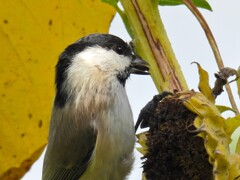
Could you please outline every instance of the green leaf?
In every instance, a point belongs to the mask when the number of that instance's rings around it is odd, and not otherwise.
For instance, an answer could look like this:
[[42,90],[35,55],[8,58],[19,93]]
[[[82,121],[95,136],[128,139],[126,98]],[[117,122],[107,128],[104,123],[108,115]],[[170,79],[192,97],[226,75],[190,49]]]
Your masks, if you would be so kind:
[[[171,6],[182,5],[185,4],[181,1],[183,0],[159,0],[159,5],[164,6]],[[197,7],[205,9],[212,11],[212,9],[208,2],[205,0],[192,0],[192,1],[196,7]]]
[[114,7],[116,6],[119,0],[101,0],[101,1],[110,5]]

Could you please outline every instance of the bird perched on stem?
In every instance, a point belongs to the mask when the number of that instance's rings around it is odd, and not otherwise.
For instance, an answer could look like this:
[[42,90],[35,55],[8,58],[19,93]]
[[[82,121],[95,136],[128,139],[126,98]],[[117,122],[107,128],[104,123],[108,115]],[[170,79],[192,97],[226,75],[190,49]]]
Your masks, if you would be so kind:
[[82,38],[76,42],[68,46],[60,56],[59,60],[56,66],[56,94],[53,107],[49,135],[49,140],[44,160],[42,180],[74,180],[78,179],[83,180],[123,180],[130,172],[133,162],[133,153],[135,138],[133,117],[125,89],[125,82],[131,73],[140,74],[148,74],[148,64],[136,56],[130,46],[121,39],[115,36],[108,34],[93,34]]

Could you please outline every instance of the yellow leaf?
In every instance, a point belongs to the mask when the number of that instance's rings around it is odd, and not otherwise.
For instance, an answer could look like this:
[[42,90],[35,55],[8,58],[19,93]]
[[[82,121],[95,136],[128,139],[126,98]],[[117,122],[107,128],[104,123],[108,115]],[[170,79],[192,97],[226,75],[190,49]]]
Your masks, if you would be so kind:
[[215,99],[212,93],[212,91],[209,84],[209,80],[208,73],[203,69],[202,68],[199,63],[195,62],[192,63],[196,63],[198,67],[198,70],[200,78],[199,85],[198,87],[201,92],[212,102],[214,103],[215,101]]
[[225,130],[226,124],[226,120],[220,116],[220,113],[215,105],[207,99],[204,95],[200,93],[196,93],[192,92],[192,96],[188,97],[186,95],[182,97],[184,105],[190,110],[199,115],[195,119],[194,125],[195,125],[199,132],[200,130],[199,136],[204,139],[204,145],[207,152],[209,156],[209,162],[213,164],[213,169],[214,179],[227,179],[229,176],[229,170],[235,165],[230,163],[229,156],[230,152],[229,151],[229,145],[231,141],[230,136]]
[[142,173],[142,180],[147,180],[145,176],[145,173]]
[[115,11],[112,7],[97,0],[93,1],[85,0],[67,0],[69,1],[47,0],[38,1],[24,0],[20,1],[16,0],[0,0],[0,45],[1,49],[0,54],[0,122],[0,179],[19,179],[29,168],[34,161],[39,157],[47,142],[48,129],[52,103],[54,96],[54,69],[60,52],[69,44],[75,41],[86,34],[98,32],[106,33],[107,32]]
[[222,113],[226,111],[231,111],[235,113],[236,113],[231,107],[220,105],[216,105],[216,106],[220,113]]
[[200,127],[202,124],[202,118],[201,118],[198,116],[197,116],[194,121],[194,126],[197,128],[202,128]]
[[141,146],[142,147],[137,147],[137,149],[141,154],[145,155],[147,152],[147,144],[146,143],[147,139],[146,135],[147,137],[147,132],[144,132],[140,133],[136,135],[138,140],[137,141]]
[[136,135],[138,140],[136,141],[143,147],[147,147],[146,142],[147,138],[146,135],[147,137],[147,132],[144,132],[140,133]]
[[[235,152],[240,155],[240,138],[238,138],[236,149],[236,151]],[[239,163],[240,165],[240,162]]]
[[235,180],[239,179],[240,175],[240,155],[238,154],[231,154],[230,157],[230,161],[232,165],[230,169],[229,170],[229,180]]
[[188,109],[197,114],[201,117],[206,117],[220,115],[220,113],[215,105],[201,93],[193,92],[191,92],[191,96],[190,97],[186,97],[189,96],[189,93],[185,95],[182,95],[180,98],[184,100],[184,104]]
[[237,116],[229,118],[228,117],[225,124],[225,130],[228,135],[231,136],[232,134],[235,130],[236,129],[240,126],[240,115],[237,115]]

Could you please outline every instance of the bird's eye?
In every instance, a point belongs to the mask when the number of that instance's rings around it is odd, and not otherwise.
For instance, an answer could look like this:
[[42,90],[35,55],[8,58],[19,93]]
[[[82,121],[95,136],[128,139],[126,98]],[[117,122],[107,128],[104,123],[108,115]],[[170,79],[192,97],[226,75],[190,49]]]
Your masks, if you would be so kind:
[[119,46],[116,47],[116,52],[121,55],[124,54],[124,50],[123,47]]

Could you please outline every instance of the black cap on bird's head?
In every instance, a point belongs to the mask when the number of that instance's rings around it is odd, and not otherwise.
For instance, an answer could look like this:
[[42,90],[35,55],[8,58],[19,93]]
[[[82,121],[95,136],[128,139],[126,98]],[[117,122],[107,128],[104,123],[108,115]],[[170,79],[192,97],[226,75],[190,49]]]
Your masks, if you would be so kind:
[[133,50],[128,43],[124,42],[123,40],[116,36],[109,34],[91,34],[87,36],[80,39],[67,47],[60,57],[60,61],[62,59],[72,59],[73,56],[78,53],[82,51],[86,48],[95,46],[99,46],[106,49],[115,51],[117,54],[131,57],[132,60],[131,65],[131,73],[136,74],[148,74],[148,63],[142,60],[139,56],[135,55]]
[[[59,60],[56,66],[56,82],[57,96],[63,95],[65,93],[61,91],[62,89],[63,83],[66,79],[67,74],[66,72],[67,70],[71,65],[73,61],[74,57],[82,52],[86,49],[92,47],[100,47],[107,50],[111,50],[115,52],[120,56],[129,57],[130,61],[129,67],[127,67],[124,71],[120,71],[117,75],[117,77],[124,86],[126,80],[131,73],[134,74],[149,74],[148,71],[149,69],[148,64],[135,54],[133,50],[129,44],[123,41],[123,40],[116,36],[108,34],[91,34],[89,35],[84,37],[80,39],[74,43],[68,46],[61,55],[60,54]],[[59,102],[63,105],[66,100],[66,98],[58,98],[63,100],[63,103]]]

